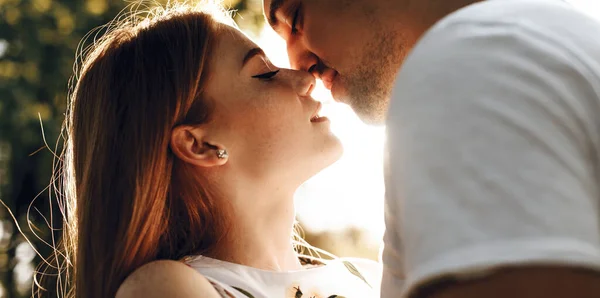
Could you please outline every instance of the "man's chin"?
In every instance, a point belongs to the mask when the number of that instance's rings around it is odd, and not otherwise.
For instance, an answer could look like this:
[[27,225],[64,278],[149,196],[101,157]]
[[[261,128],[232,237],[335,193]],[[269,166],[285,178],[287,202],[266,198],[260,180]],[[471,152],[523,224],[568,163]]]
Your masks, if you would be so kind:
[[373,103],[369,103],[361,102],[361,100],[366,100],[363,98],[361,99],[357,98],[345,97],[340,100],[335,100],[341,103],[348,105],[361,121],[365,124],[375,126],[380,126],[385,125],[387,111],[386,107],[378,105],[373,105]]
[[363,113],[357,112],[353,107],[353,110],[358,117],[364,124],[372,126],[384,126],[385,124],[385,113]]
[[[332,85],[330,92],[332,97],[336,102],[345,104],[350,106],[353,111],[364,124],[378,126],[385,125],[385,119],[387,111],[387,104],[379,105],[374,102],[362,102],[365,101],[374,101],[374,98],[364,98],[354,97],[349,94],[347,90],[341,82],[337,81]],[[389,102],[389,99],[385,102]]]

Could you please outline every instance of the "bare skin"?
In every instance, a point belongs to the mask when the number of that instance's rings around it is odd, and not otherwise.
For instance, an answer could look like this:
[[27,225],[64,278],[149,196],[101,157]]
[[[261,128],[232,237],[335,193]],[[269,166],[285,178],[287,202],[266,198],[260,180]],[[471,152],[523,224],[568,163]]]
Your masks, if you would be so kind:
[[191,268],[179,262],[173,261],[157,261],[144,265],[129,276],[119,289],[115,297],[118,298],[131,298],[136,297],[159,298],[165,297],[182,298],[193,298],[197,297],[208,298],[218,298],[222,297],[218,293],[205,277],[199,274]]

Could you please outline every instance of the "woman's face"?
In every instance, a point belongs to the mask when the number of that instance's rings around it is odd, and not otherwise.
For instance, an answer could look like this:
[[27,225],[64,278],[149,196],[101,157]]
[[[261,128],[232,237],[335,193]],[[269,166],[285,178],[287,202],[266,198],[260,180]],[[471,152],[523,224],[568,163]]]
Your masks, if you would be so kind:
[[258,47],[238,30],[228,26],[222,26],[211,63],[211,69],[205,92],[209,100],[215,104],[212,120],[208,125],[219,137],[219,141],[229,153],[228,164],[241,174],[256,179],[278,179],[286,183],[301,183],[334,162],[340,157],[342,150],[339,140],[331,133],[328,119],[316,117],[321,105],[310,97],[316,79],[309,73],[275,67]]

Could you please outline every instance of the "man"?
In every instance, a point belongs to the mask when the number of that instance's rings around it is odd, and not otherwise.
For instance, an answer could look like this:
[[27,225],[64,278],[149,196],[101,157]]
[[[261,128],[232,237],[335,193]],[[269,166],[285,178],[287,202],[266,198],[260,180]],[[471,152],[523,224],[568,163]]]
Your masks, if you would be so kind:
[[559,0],[264,0],[265,16],[275,31],[286,40],[292,67],[309,71],[322,80],[335,99],[348,104],[366,123],[383,123],[391,99],[387,120],[389,160],[386,176],[386,233],[384,239],[382,297],[433,297],[437,298],[504,297],[600,297],[600,24]]

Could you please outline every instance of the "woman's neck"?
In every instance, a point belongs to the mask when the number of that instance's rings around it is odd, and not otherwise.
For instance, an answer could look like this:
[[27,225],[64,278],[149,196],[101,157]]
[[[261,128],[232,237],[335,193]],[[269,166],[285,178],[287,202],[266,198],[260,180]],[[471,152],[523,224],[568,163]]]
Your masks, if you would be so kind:
[[242,195],[231,194],[223,199],[231,203],[232,211],[230,219],[232,223],[231,228],[212,257],[226,261],[266,270],[279,271],[297,270],[302,268],[292,243],[293,227],[295,219],[295,211],[293,201],[293,191],[287,193],[283,192],[270,191],[266,193],[262,191],[250,192],[247,188]]

